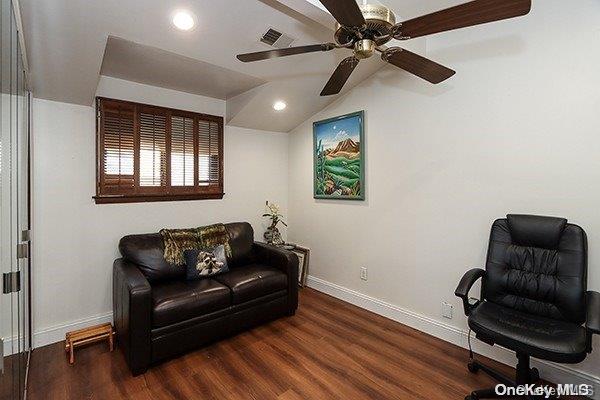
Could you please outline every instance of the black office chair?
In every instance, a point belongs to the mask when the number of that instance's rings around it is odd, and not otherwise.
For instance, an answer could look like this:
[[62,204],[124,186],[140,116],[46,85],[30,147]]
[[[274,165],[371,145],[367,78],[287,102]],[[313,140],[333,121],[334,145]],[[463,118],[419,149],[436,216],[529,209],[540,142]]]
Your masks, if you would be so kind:
[[[560,218],[522,215],[508,215],[506,219],[498,219],[492,226],[485,270],[475,269],[468,271],[460,281],[455,294],[462,299],[469,326],[480,340],[491,345],[497,344],[516,352],[518,361],[515,380],[510,379],[473,359],[472,355],[467,369],[472,372],[483,371],[507,386],[518,386],[538,382],[540,373],[534,368],[530,368],[530,357],[568,364],[581,362],[592,349],[592,334],[600,334],[600,292],[586,291],[587,281],[587,238],[583,229]],[[499,398],[494,389],[474,390],[465,400]],[[482,278],[481,300],[469,301],[469,291],[478,278]]]

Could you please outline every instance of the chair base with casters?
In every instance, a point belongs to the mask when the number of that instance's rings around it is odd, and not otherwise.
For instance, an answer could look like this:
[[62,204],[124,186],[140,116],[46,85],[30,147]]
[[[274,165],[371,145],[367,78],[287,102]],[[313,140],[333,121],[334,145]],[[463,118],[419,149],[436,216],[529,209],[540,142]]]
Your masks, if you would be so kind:
[[[585,232],[579,226],[567,223],[567,219],[522,215],[509,215],[504,219],[496,220],[492,227],[485,269],[473,269],[464,274],[454,294],[462,299],[469,326],[479,340],[490,345],[498,345],[516,352],[518,361],[514,380],[505,376],[473,359],[472,353],[468,368],[473,374],[481,370],[508,387],[522,387],[537,383],[540,379],[538,370],[530,367],[530,357],[565,364],[575,364],[583,361],[592,350],[592,335],[600,333],[600,293],[587,290],[587,240]],[[497,394],[495,388],[473,391],[465,400],[504,398],[508,396]],[[474,302],[469,298],[469,290],[481,279],[481,299]],[[538,398],[534,396],[520,396],[526,398]]]
[[[537,383],[540,379],[539,371],[535,368],[530,368],[530,358],[527,354],[517,353],[518,362],[516,369],[516,379],[514,380],[487,366],[474,359],[471,359],[467,366],[470,373],[476,373],[482,371],[500,383],[505,385],[508,387],[513,387]],[[495,388],[487,388],[489,389],[474,390],[471,394],[466,396],[464,400],[492,399],[495,398],[499,398],[503,397],[497,394]]]

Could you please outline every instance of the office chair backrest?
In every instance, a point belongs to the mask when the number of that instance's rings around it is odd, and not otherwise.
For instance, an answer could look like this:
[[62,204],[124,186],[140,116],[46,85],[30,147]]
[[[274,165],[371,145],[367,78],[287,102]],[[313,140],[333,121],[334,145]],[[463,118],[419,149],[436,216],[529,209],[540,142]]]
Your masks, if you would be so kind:
[[585,232],[579,226],[567,223],[567,219],[548,217],[521,215],[508,215],[506,219],[496,220],[492,227],[486,265],[486,276],[483,286],[483,297],[488,301],[525,312],[554,319],[579,323],[584,323],[586,307],[585,298],[587,282],[587,241]]

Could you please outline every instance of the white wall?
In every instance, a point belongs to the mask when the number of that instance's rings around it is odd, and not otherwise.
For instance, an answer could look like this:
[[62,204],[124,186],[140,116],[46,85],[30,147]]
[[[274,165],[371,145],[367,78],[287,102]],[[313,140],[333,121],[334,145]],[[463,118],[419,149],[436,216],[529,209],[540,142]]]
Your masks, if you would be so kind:
[[[600,74],[600,2],[589,0],[571,2],[548,0],[535,2],[532,14],[521,19],[432,36],[427,43],[429,57],[456,70],[458,74],[445,84],[435,86],[388,66],[334,104],[290,133],[289,178],[290,240],[311,247],[311,275],[424,317],[436,325],[439,321],[452,329],[467,329],[461,305],[452,293],[465,270],[484,265],[488,236],[492,220],[512,212],[562,216],[583,226],[589,235],[589,288],[600,291]],[[366,113],[367,201],[361,202],[314,200],[312,190],[312,121],[365,109]],[[600,340],[595,339],[596,351],[584,363],[571,368],[600,378]],[[454,304],[454,320],[445,320],[440,316],[442,300]],[[359,268],[368,267],[369,281],[360,281]]]
[[[33,144],[34,148],[33,185],[33,256],[34,270],[33,281],[35,342],[37,346],[60,339],[66,326],[71,329],[80,322],[85,324],[110,318],[112,307],[112,262],[118,255],[117,243],[122,236],[133,233],[155,232],[164,227],[188,227],[220,222],[247,221],[253,225],[256,238],[260,238],[267,224],[261,217],[266,199],[279,203],[287,215],[287,165],[288,135],[225,126],[224,171],[225,198],[218,200],[101,205],[94,204],[92,197],[95,193],[95,131],[94,108],[36,99],[33,103]],[[100,95],[220,115],[224,115],[224,102],[112,79],[100,81],[98,93]]]
[[197,112],[213,115],[225,116],[226,110],[226,101],[203,96],[156,87],[101,75],[96,92],[96,96],[132,101],[147,104]]

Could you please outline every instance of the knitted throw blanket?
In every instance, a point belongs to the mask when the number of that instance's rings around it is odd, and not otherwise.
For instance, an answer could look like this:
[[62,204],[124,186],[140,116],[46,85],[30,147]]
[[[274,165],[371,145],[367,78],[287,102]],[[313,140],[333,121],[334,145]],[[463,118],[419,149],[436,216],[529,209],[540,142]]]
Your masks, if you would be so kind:
[[185,264],[185,260],[183,254],[185,250],[197,250],[210,251],[220,245],[224,245],[226,257],[231,257],[231,248],[229,242],[229,236],[224,224],[217,224],[203,227],[186,229],[163,229],[159,231],[162,236],[164,244],[164,258],[169,263],[177,266]]
[[215,247],[222,245],[224,246],[226,258],[230,258],[232,255],[231,248],[229,242],[229,235],[224,224],[215,224],[208,226],[197,228],[200,236],[200,240],[204,249],[212,251]]

